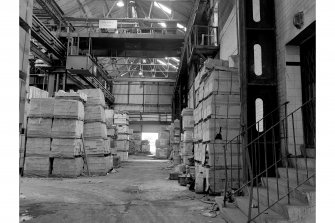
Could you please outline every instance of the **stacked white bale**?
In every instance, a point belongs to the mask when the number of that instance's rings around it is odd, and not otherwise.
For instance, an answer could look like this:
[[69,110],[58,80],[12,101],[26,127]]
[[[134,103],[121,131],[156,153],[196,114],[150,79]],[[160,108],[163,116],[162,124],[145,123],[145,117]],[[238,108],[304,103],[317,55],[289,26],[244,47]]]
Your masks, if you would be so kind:
[[190,160],[194,158],[193,142],[194,128],[194,119],[193,112],[194,114],[194,109],[189,108],[185,108],[182,112],[182,120],[183,132],[183,136],[182,140],[183,146],[181,152],[181,156],[184,164],[187,165],[191,165],[191,164]]
[[164,126],[160,130],[158,138],[156,141],[156,157],[161,159],[165,159],[169,158],[171,152],[170,145],[170,130],[168,127]]
[[54,105],[54,120],[52,130],[51,157],[53,157],[53,162],[52,175],[60,177],[76,177],[82,174],[84,169],[82,154],[83,148],[82,140],[81,138],[83,133],[84,107],[83,103],[86,97],[81,94],[73,92],[69,93],[63,92],[56,92],[56,99]]
[[30,109],[28,115],[27,131],[26,148],[26,154],[24,162],[24,176],[36,176],[45,177],[49,176],[51,170],[50,159],[49,160],[51,145],[51,134],[53,114],[55,100],[52,98],[32,98],[30,101]]
[[112,156],[115,155],[116,155],[116,150],[115,141],[117,136],[116,131],[116,127],[114,124],[114,110],[110,109],[106,109],[105,112],[105,116],[107,132],[108,142],[110,150]]
[[107,136],[106,118],[105,107],[105,98],[103,92],[99,89],[83,89],[85,90],[79,90],[87,95],[87,102],[85,105],[84,132],[85,144],[85,150],[87,157],[90,173],[94,175],[104,175],[111,170],[110,163],[112,159],[110,148],[110,142]]
[[[196,100],[196,104],[194,119],[195,123],[194,136],[196,144],[194,150],[195,156],[195,160],[198,166],[196,169],[196,176],[202,176],[205,180],[205,185],[204,190],[208,190],[212,193],[219,193],[223,191],[226,180],[235,182],[238,174],[241,169],[242,164],[239,159],[239,152],[235,146],[228,150],[229,156],[229,161],[225,162],[223,156],[224,147],[225,143],[239,134],[240,126],[240,90],[239,77],[237,69],[228,67],[227,62],[225,61],[211,59],[206,61],[198,75],[200,80],[199,87],[196,91],[198,92],[198,100]],[[227,168],[230,175],[225,177],[225,168]],[[218,134],[222,135],[222,140],[215,139]],[[200,180],[196,181],[196,185],[204,181]]]
[[141,149],[143,153],[150,153],[150,145],[148,140],[142,140],[141,143]]
[[133,138],[135,153],[137,152],[141,152],[141,132],[134,131],[133,134],[132,138],[133,136]]
[[129,116],[127,112],[121,111],[115,111],[114,114],[114,123],[116,126],[117,137],[115,142],[116,146],[117,154],[120,158],[121,161],[126,161],[128,160],[129,146]]

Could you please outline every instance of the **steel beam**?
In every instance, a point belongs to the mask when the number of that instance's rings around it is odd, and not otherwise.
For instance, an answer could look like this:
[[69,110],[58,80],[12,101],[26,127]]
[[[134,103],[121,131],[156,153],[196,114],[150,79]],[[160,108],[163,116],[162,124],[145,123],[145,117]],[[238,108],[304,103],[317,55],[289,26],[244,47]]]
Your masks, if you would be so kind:
[[160,82],[173,83],[177,80],[173,79],[169,79],[157,78],[116,78],[118,79],[113,79],[113,82]]
[[[141,21],[144,22],[159,23],[163,22],[168,23],[177,23],[175,22],[181,23],[185,23],[188,21],[177,19],[167,19],[149,18],[87,18],[69,17],[65,17],[66,20],[72,22],[99,22],[99,20],[114,20],[126,22],[137,22]],[[78,1],[80,0],[76,0]]]
[[184,35],[172,34],[159,34],[157,33],[153,34],[149,34],[143,33],[145,34],[129,33],[107,33],[87,32],[80,33],[76,32],[72,32],[70,33],[64,32],[60,32],[59,35],[61,37],[78,37],[78,36],[82,37],[101,38],[110,38],[129,39],[173,39],[180,40],[184,39]]
[[52,60],[38,48],[38,46],[31,41],[30,44],[30,49],[34,56],[35,56],[42,60],[49,65],[52,66]]

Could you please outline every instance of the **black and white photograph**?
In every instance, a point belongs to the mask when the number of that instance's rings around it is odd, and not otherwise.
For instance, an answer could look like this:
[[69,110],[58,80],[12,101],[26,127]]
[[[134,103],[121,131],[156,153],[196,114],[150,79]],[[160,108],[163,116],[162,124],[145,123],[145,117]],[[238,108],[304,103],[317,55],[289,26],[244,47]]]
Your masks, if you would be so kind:
[[[2,212],[8,212],[1,222],[54,223],[300,223],[332,222],[333,184],[335,148],[334,141],[334,94],[326,90],[334,90],[333,45],[335,33],[333,14],[334,4],[313,0],[17,0],[2,2],[3,37],[2,44],[3,79],[1,116],[3,125],[1,133],[3,139],[1,169],[3,193]],[[19,86],[16,70],[19,64]],[[318,86],[315,80],[318,69]]]

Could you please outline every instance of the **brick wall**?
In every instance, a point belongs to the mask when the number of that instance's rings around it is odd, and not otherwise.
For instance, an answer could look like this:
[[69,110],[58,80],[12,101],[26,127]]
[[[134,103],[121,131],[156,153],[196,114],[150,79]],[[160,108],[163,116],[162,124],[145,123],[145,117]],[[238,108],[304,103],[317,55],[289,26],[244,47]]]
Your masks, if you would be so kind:
[[[301,106],[301,73],[299,65],[293,65],[286,66],[287,62],[300,62],[300,50],[298,46],[293,46],[287,45],[289,42],[313,22],[316,20],[315,11],[315,0],[275,0],[276,24],[277,56],[278,93],[279,97],[279,103],[281,104],[289,100],[288,113]],[[296,144],[303,144],[302,117],[301,112],[295,116],[296,140]],[[302,11],[304,12],[304,25],[301,29],[297,29],[293,24],[293,18],[296,13]],[[291,153],[293,153],[292,148],[293,139],[292,136],[293,132],[291,130],[288,132],[289,138],[289,148]],[[281,112],[281,117],[284,117],[284,109]],[[300,153],[299,148],[297,153]]]

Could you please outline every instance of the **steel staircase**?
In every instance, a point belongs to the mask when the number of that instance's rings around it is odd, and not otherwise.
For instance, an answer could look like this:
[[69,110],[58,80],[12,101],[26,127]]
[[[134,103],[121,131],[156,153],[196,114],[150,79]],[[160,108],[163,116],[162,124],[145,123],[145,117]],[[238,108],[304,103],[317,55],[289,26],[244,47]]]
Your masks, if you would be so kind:
[[[271,113],[284,107],[285,112],[284,117],[275,123],[271,123],[271,127],[267,128],[262,132],[257,134],[255,138],[244,146],[242,152],[244,163],[246,164],[245,171],[247,173],[244,180],[240,179],[239,185],[243,180],[244,184],[238,188],[232,188],[233,183],[229,184],[229,173],[226,173],[226,184],[223,196],[215,198],[226,221],[234,223],[253,222],[315,222],[315,215],[316,195],[315,188],[316,184],[315,165],[315,148],[305,148],[297,143],[298,138],[297,133],[297,126],[299,115],[301,118],[301,111],[307,107],[315,105],[315,98],[312,98],[301,106],[289,114],[287,114],[287,103],[283,104],[261,120],[251,126],[225,145],[225,153],[229,151],[229,144],[237,139],[242,140],[244,134],[252,134],[252,129],[261,122],[264,122],[271,117]],[[280,140],[276,139],[278,131],[282,134]],[[314,131],[315,136],[315,123],[313,123]]]

